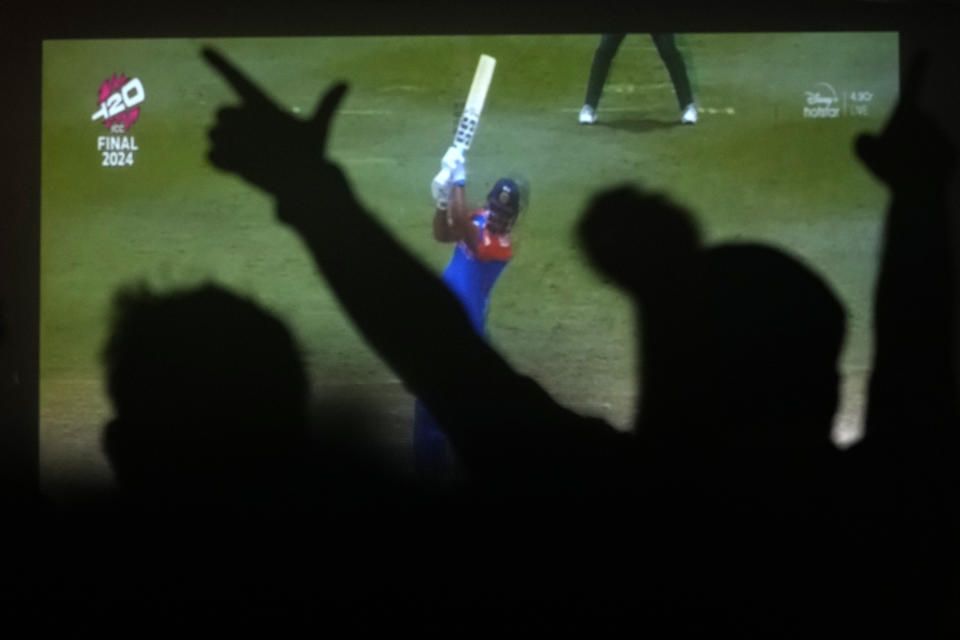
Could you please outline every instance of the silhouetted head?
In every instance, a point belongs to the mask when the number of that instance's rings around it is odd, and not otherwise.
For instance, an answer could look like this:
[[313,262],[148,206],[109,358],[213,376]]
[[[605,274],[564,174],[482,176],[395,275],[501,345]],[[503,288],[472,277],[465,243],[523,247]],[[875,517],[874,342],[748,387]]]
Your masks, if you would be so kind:
[[827,284],[809,268],[777,249],[757,244],[727,244],[705,250],[699,255],[698,302],[700,335],[696,338],[701,357],[691,368],[691,378],[704,429],[723,431],[704,435],[710,441],[720,441],[750,448],[804,448],[828,443],[838,396],[838,359],[845,332],[845,312]]
[[270,479],[305,442],[308,382],[294,340],[281,322],[251,302],[212,284],[198,288],[159,295],[142,286],[121,291],[115,299],[112,332],[104,352],[109,393],[116,416],[103,433],[105,450],[121,487],[185,497],[195,490],[198,495],[221,495],[249,490],[249,486]]
[[615,282],[634,294],[652,293],[667,287],[675,286],[682,278],[700,244],[699,232],[689,213],[658,195],[646,195],[630,186],[606,191],[593,199],[579,225],[578,232],[590,258],[596,267]]

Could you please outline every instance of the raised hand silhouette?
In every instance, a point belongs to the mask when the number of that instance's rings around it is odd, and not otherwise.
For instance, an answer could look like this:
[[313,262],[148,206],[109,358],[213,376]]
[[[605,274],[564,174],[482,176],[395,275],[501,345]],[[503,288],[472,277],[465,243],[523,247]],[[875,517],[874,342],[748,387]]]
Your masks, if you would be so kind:
[[664,195],[644,193],[631,185],[607,191],[594,198],[579,224],[578,231],[585,249],[594,265],[603,273],[631,293],[642,298],[670,293],[689,276],[688,267],[702,244],[699,230],[691,214],[668,200]]
[[922,108],[920,99],[928,65],[927,55],[920,55],[908,68],[897,107],[882,132],[858,137],[855,149],[867,168],[891,189],[891,202],[885,225],[885,236],[874,310],[875,352],[867,419],[867,442],[875,444],[886,438],[893,438],[884,444],[900,451],[905,444],[932,453],[944,450],[931,444],[930,437],[954,439],[957,411],[954,388],[956,374],[953,359],[955,339],[952,298],[954,265],[948,188],[957,168],[957,148],[940,124]]
[[867,167],[881,180],[894,189],[927,188],[945,185],[957,167],[957,151],[939,124],[922,110],[920,103],[920,97],[928,66],[927,55],[920,55],[911,65],[902,87],[898,105],[883,131],[878,134],[863,134],[856,139],[856,152]]
[[848,481],[840,484],[855,487],[854,499],[860,524],[869,534],[861,537],[852,566],[860,562],[865,607],[884,614],[877,617],[886,632],[898,624],[912,635],[933,636],[944,612],[944,598],[955,578],[954,547],[956,511],[952,497],[960,483],[956,470],[960,413],[956,399],[955,254],[949,187],[957,169],[957,149],[945,131],[923,108],[920,100],[927,64],[923,54],[909,66],[897,108],[881,133],[860,136],[855,149],[869,170],[891,189],[874,306],[874,354],[866,416],[866,436],[847,456]]
[[[223,170],[236,173],[244,179],[279,198],[290,196],[292,191],[302,192],[302,184],[314,184],[331,179],[343,179],[324,158],[331,119],[347,90],[346,84],[336,83],[324,93],[313,116],[307,119],[297,118],[281,109],[262,91],[222,55],[211,49],[203,49],[203,56],[226,80],[242,100],[241,105],[220,109],[216,122],[209,134],[212,145],[208,158],[213,165]],[[280,209],[281,220],[288,223],[295,222],[283,216],[292,209]]]

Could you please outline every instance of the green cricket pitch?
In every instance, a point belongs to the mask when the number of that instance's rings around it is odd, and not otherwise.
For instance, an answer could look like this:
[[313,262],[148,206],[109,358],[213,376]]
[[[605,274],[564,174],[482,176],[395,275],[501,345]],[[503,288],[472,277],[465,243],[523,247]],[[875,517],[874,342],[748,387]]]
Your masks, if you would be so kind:
[[[161,290],[213,281],[253,298],[286,321],[302,345],[318,404],[339,396],[364,402],[378,427],[371,437],[402,459],[409,451],[413,399],[352,328],[294,234],[276,222],[268,196],[207,164],[207,132],[218,108],[237,102],[229,87],[200,57],[201,46],[215,46],[292,113],[310,114],[328,83],[345,79],[352,86],[334,123],[329,155],[344,167],[361,199],[399,240],[439,274],[452,249],[432,239],[429,184],[448,145],[480,53],[496,57],[497,68],[468,161],[468,197],[477,204],[500,175],[521,174],[531,185],[530,206],[517,223],[515,257],[493,292],[489,322],[492,341],[517,369],[533,377],[565,405],[629,429],[637,400],[636,320],[627,297],[600,280],[577,245],[574,229],[587,201],[597,190],[627,182],[665,193],[694,212],[710,242],[738,239],[769,242],[808,262],[828,280],[847,308],[850,324],[841,368],[847,377],[837,431],[840,439],[856,432],[871,353],[870,313],[886,194],[854,157],[852,143],[858,132],[879,130],[895,102],[898,88],[898,37],[891,33],[780,34],[691,34],[678,36],[700,112],[699,124],[682,127],[670,79],[647,34],[630,35],[614,60],[595,126],[577,124],[597,35],[281,39],[47,41],[43,48],[40,440],[43,490],[54,496],[75,482],[110,483],[110,473],[99,447],[100,430],[110,416],[99,353],[107,336],[111,297],[123,286],[143,280]],[[111,135],[101,120],[93,120],[100,85],[114,73],[141,80],[145,92],[138,121],[124,135],[134,138],[133,165],[107,166],[97,138]],[[838,117],[808,117],[813,93],[833,98]]]

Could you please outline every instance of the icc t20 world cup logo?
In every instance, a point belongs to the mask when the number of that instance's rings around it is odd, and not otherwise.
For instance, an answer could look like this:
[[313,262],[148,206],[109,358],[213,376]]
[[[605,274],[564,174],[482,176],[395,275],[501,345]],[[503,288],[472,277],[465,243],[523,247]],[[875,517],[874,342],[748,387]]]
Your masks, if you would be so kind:
[[139,118],[141,106],[145,99],[144,87],[139,78],[128,79],[125,75],[116,73],[101,84],[98,94],[98,109],[90,116],[93,121],[102,119],[104,125],[112,135],[98,136],[97,149],[103,156],[102,166],[114,167],[134,165],[134,152],[139,150],[134,137],[125,135]]

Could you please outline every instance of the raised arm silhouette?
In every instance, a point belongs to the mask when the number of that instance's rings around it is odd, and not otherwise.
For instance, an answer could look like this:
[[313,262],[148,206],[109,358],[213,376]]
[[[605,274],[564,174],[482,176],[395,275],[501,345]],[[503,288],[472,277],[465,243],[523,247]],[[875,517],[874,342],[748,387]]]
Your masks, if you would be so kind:
[[[956,212],[950,209],[948,194],[957,169],[957,149],[942,127],[920,107],[927,66],[926,55],[919,55],[906,72],[897,108],[882,132],[858,137],[855,150],[866,166],[890,191],[890,204],[885,223],[881,265],[874,301],[874,349],[864,439],[851,452],[846,486],[853,488],[858,520],[865,534],[856,558],[865,576],[864,584],[886,584],[886,589],[872,589],[871,608],[891,612],[891,623],[912,634],[937,634],[951,623],[954,635],[959,628],[958,620],[956,543],[958,427],[956,356],[955,270]],[[955,602],[946,601],[952,589]]]
[[[630,447],[625,437],[601,421],[586,421],[556,404],[536,383],[514,372],[504,359],[475,333],[459,301],[427,268],[399,245],[357,201],[341,170],[323,155],[331,117],[346,91],[345,84],[335,85],[323,98],[314,117],[303,122],[279,110],[253,84],[216,52],[205,50],[205,57],[231,84],[243,100],[240,106],[221,110],[209,137],[213,143],[209,158],[215,166],[237,174],[275,196],[279,219],[293,228],[304,241],[325,278],[364,337],[443,424],[465,467],[474,479],[509,492],[580,493],[602,484],[608,488],[625,486],[618,476],[628,466],[612,463]],[[476,402],[477,388],[497,403]]]

